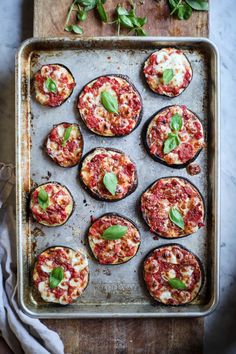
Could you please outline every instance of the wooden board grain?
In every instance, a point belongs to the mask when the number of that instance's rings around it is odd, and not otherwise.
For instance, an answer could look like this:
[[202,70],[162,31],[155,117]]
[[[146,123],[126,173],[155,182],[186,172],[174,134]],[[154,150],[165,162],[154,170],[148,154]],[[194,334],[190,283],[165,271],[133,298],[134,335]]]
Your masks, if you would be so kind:
[[[66,354],[180,354],[201,354],[203,351],[204,319],[111,319],[98,320],[43,320],[48,327],[58,332],[64,342]],[[143,5],[137,5],[137,13],[148,18],[148,23],[145,28],[149,35],[160,36],[202,36],[208,37],[208,12],[194,12],[191,18],[187,21],[180,21],[169,16],[169,9],[166,0],[145,0]],[[66,36],[75,37],[63,30],[68,9],[73,0],[35,0],[34,9],[34,37],[51,37]],[[102,24],[91,10],[87,20],[83,25],[85,36],[95,36],[116,35],[116,26]],[[113,17],[116,4],[126,2],[121,0],[107,0],[106,7],[110,18]]]
[[[140,5],[138,0],[137,1],[137,14],[148,17],[148,22],[145,28],[149,35],[158,36],[208,36],[208,12],[200,12],[194,11],[192,17],[187,21],[179,21],[179,20],[169,16],[169,8],[166,0],[145,0],[143,5]],[[67,12],[72,0],[35,0],[34,19],[34,37],[55,37],[69,35],[64,30]],[[87,36],[93,36],[116,35],[116,25],[101,24],[101,22],[94,13],[94,11],[90,11],[87,20],[81,24],[84,30],[84,34]],[[109,14],[111,20],[114,14],[114,9],[118,3],[127,3],[127,1],[115,0],[107,0],[105,7]]]

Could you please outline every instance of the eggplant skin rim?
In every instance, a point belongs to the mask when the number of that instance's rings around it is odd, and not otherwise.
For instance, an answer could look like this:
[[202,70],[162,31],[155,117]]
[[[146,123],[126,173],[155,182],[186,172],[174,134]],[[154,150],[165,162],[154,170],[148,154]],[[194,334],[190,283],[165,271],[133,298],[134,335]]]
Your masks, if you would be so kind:
[[79,164],[79,178],[82,185],[85,190],[95,199],[99,201],[110,202],[110,203],[115,202],[117,202],[127,197],[131,194],[137,189],[138,185],[138,178],[136,164],[130,159],[131,161],[134,165],[136,169],[135,172],[135,179],[133,185],[126,195],[118,199],[113,200],[111,199],[107,199],[103,197],[101,197],[97,194],[91,191],[91,190],[84,182],[81,176],[81,169],[83,168],[83,164],[86,158],[95,151],[99,149],[103,149],[109,151],[113,151],[129,157],[130,156],[126,155],[123,151],[113,148],[97,147],[91,150],[84,155]]
[[[168,177],[163,177],[159,178],[152,183],[142,192],[140,200],[140,207],[142,215],[143,218],[147,226],[150,228],[150,226],[147,221],[147,219],[144,212],[142,211],[141,206],[141,200],[144,193],[149,189],[157,182],[163,179],[169,179],[171,178],[182,179],[188,182],[191,186],[195,188],[199,195],[202,201],[203,207],[203,211],[204,215],[203,217],[203,221],[205,221],[206,213],[206,208],[204,199],[201,192],[199,190],[189,179],[185,177],[175,176],[166,176]],[[196,232],[180,236],[170,237],[163,236],[159,234],[155,231],[152,231],[152,233],[156,234],[159,238],[166,239],[166,240],[179,239],[195,234],[200,228],[198,228],[198,230]]]
[[199,257],[193,252],[184,246],[178,243],[173,243],[169,244],[164,244],[156,247],[148,252],[144,259],[143,264],[143,280],[145,275],[144,265],[145,261],[158,249],[166,247],[170,247],[177,246],[187,251],[194,256],[197,261],[198,262],[201,273],[201,283],[198,292],[197,292],[195,297],[190,301],[187,302],[183,304],[167,304],[163,303],[155,298],[156,297],[152,296],[146,284],[145,279],[144,282],[145,284],[148,291],[148,292],[153,299],[164,306],[168,306],[166,307],[173,306],[177,307],[180,306],[186,306],[192,303],[197,297],[200,293],[206,281],[206,273],[204,268],[203,263]]
[[[119,74],[108,74],[104,75],[101,75],[97,77],[85,84],[81,90],[78,95],[76,106],[77,109],[79,113],[79,115],[84,124],[89,131],[98,136],[106,138],[121,138],[129,135],[140,125],[143,115],[143,102],[142,97],[140,93],[129,77],[130,76]],[[117,77],[123,79],[128,82],[128,83],[135,91],[138,95],[141,103],[141,109],[135,125],[134,127],[129,133],[121,135],[114,135],[110,136],[102,135],[90,129],[87,125],[80,112],[80,110],[78,106],[78,102],[80,97],[83,92],[85,87],[94,81],[95,81],[102,77],[106,77],[108,76],[112,76]]]
[[[147,142],[147,138],[148,128],[153,119],[159,114],[163,111],[169,108],[176,106],[180,106],[182,105],[175,104],[173,105],[169,105],[159,110],[150,117],[145,123],[143,127],[142,133],[142,137],[143,143],[150,157],[155,161],[161,163],[161,164],[172,168],[179,169],[186,168],[187,166],[195,161],[203,149],[202,147],[196,154],[195,154],[193,158],[182,164],[169,164],[165,161],[159,157],[153,154],[151,154],[150,149]],[[201,121],[199,117],[193,111],[188,108],[187,108],[198,120],[203,128],[202,122]],[[204,129],[203,132],[204,134]]]
[[[90,280],[90,271],[89,266],[87,266],[88,270],[88,279],[87,283],[80,296],[73,300],[72,303],[63,304],[46,301],[42,299],[41,294],[37,288],[34,284],[33,277],[33,272],[38,260],[38,257],[43,253],[48,250],[53,249],[58,247],[67,249],[71,249],[75,252],[77,251],[71,247],[60,245],[53,245],[55,246],[50,246],[46,248],[36,256],[32,265],[30,273],[31,273],[30,276],[32,284],[32,285],[35,289],[44,303],[50,304],[51,306],[58,307],[71,306],[74,302],[75,304],[87,288],[89,284]],[[86,254],[87,260],[88,258]]]
[[[43,64],[40,68],[36,73],[35,72],[34,78],[36,74],[40,71],[43,66],[52,65],[57,65],[62,67],[66,69],[72,77],[75,84],[76,86],[76,82],[74,76],[68,67],[63,64],[57,63],[50,63],[48,64]],[[74,90],[74,86],[70,93],[68,97],[64,99],[61,103],[55,106],[47,105],[48,104],[44,105],[39,102],[41,101],[36,100],[40,105],[51,108],[56,108],[60,106],[66,102],[70,97],[72,94]]]
[[142,71],[142,72],[144,76],[145,81],[150,90],[154,93],[160,96],[163,96],[169,98],[167,99],[172,99],[177,97],[181,95],[189,86],[193,78],[193,70],[192,65],[186,54],[180,49],[176,47],[170,47],[169,48],[181,50],[182,54],[184,55],[188,62],[190,66],[192,74],[191,79],[186,87],[178,94],[173,96],[169,96],[165,94],[162,94],[158,93],[151,88],[148,83],[145,76],[144,71],[145,64],[151,55],[160,50],[168,47],[163,47],[151,53],[146,59],[143,64]]
[[34,216],[31,210],[30,205],[29,205],[30,212],[34,220],[38,223],[46,227],[59,227],[65,224],[69,219],[72,215],[75,209],[76,204],[75,203],[72,193],[70,191],[66,186],[59,182],[54,181],[50,181],[41,184],[32,189],[32,191],[30,193],[29,204],[30,204],[31,198],[34,191],[38,188],[45,185],[50,184],[57,184],[66,189],[67,191],[70,195],[72,199],[73,203],[73,204],[71,212],[66,220],[66,221],[59,225],[48,225],[38,222]]
[[[46,155],[58,166],[66,169],[69,168],[71,168],[77,166],[80,162],[82,158],[84,149],[84,140],[80,127],[78,123],[63,122],[53,125],[53,127],[47,135],[43,146],[45,150]],[[77,126],[80,133],[82,144],[81,152],[81,156],[78,161],[74,164],[69,166],[62,166],[58,163],[48,154],[46,150],[47,148],[47,142],[51,133],[51,132],[54,128],[58,128],[57,127],[62,124],[68,124]]]
[[[137,254],[139,250],[141,243],[141,234],[139,229],[135,222],[130,219],[131,218],[126,217],[121,214],[114,212],[109,212],[103,214],[94,220],[89,227],[87,231],[87,237],[89,246],[92,253],[95,259],[100,265],[105,266],[114,266],[118,265],[125,264],[134,258]],[[132,224],[137,230],[140,236],[140,241],[136,251],[134,255],[127,260],[123,262],[118,263],[102,264],[99,262],[97,258],[94,254],[91,247],[90,248],[89,237],[88,239],[90,227],[94,226],[93,225],[97,220],[102,218],[106,216],[110,216],[119,217],[126,220]]]

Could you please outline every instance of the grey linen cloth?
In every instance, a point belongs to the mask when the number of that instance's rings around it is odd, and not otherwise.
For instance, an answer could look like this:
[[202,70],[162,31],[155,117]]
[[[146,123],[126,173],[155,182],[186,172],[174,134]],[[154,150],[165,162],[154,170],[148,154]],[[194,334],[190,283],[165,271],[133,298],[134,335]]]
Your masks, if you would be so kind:
[[15,207],[15,172],[13,166],[0,163],[0,330],[3,337],[9,346],[15,354],[21,353],[32,354],[64,354],[64,346],[58,334],[50,330],[37,319],[30,318],[22,312],[17,303],[16,254]]

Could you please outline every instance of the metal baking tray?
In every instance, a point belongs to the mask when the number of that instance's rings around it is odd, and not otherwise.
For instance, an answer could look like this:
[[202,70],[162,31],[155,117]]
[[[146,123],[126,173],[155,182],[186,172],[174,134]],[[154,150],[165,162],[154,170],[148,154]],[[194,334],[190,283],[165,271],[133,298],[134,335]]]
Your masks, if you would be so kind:
[[[66,38],[30,39],[24,42],[18,52],[16,62],[16,87],[17,197],[18,282],[19,301],[22,308],[28,315],[40,318],[172,317],[204,316],[213,311],[218,301],[219,287],[219,132],[219,58],[217,49],[213,43],[204,38],[114,37],[71,39]],[[161,305],[154,301],[147,292],[142,277],[142,264],[145,257],[153,248],[176,240],[157,239],[149,231],[140,214],[139,203],[141,194],[152,182],[161,177],[173,175],[187,177],[199,188],[206,202],[206,226],[193,235],[177,240],[179,244],[187,247],[199,256],[205,269],[206,279],[201,293],[193,303],[178,307]],[[132,195],[116,203],[99,202],[89,196],[79,183],[77,167],[66,169],[59,167],[47,158],[42,148],[46,136],[53,125],[64,121],[79,122],[84,137],[85,145],[84,153],[97,146],[117,148],[126,152],[137,164],[139,183],[138,187]],[[123,74],[128,75],[143,97],[144,111],[142,121],[138,128],[125,138],[103,138],[89,132],[79,118],[76,108],[77,96],[82,87],[94,78],[109,73]],[[197,162],[201,165],[202,173],[196,176],[188,176],[185,169],[176,170],[153,161],[147,153],[141,140],[141,134],[144,123],[153,113],[170,104],[184,104],[199,116],[205,129],[207,148],[199,155]],[[32,287],[30,272],[36,256],[48,246],[61,245],[85,249],[89,257],[90,281],[86,290],[79,300],[73,304],[66,306],[55,305],[43,302]],[[129,262],[123,265],[109,266],[99,265],[91,255],[86,238],[86,232],[90,223],[90,216],[97,217],[107,212],[118,212],[131,218],[138,226],[141,232],[142,240],[138,254]],[[189,59],[193,69],[193,79],[188,88],[180,96],[171,99],[156,95],[145,84],[142,74],[142,64],[149,54],[161,47],[176,46],[183,50]],[[54,180],[65,184],[73,194],[76,204],[75,212],[65,225],[55,228],[48,228],[34,222],[29,215],[27,206],[29,193],[34,183],[40,184],[49,180]],[[77,84],[71,97],[61,106],[55,109],[44,107],[36,103],[32,94],[31,77],[43,63],[63,63],[72,71]]]

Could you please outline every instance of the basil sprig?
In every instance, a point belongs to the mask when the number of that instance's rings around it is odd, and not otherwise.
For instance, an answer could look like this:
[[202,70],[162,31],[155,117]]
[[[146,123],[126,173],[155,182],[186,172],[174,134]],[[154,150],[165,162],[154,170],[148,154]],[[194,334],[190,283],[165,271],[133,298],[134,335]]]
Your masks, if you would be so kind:
[[127,232],[128,231],[128,227],[127,226],[117,225],[112,225],[105,230],[101,236],[103,238],[107,240],[114,240],[122,238]]
[[119,114],[118,111],[118,101],[114,94],[113,94],[108,91],[103,91],[101,94],[101,102],[104,107],[107,111],[112,113]]
[[113,173],[109,172],[105,174],[103,178],[103,183],[107,190],[114,196],[116,192],[116,189],[118,182],[116,175]]
[[169,153],[176,148],[176,147],[180,145],[180,141],[179,136],[173,133],[169,133],[167,138],[164,143],[164,148],[163,150],[164,154],[168,154]]
[[56,267],[51,271],[49,279],[49,285],[52,289],[57,287],[61,282],[64,278],[64,269],[61,267]]
[[169,217],[172,222],[179,227],[179,228],[184,229],[185,226],[183,217],[179,210],[176,208],[171,208],[169,212]]
[[165,85],[168,85],[172,79],[173,79],[174,75],[173,69],[165,69],[163,72],[163,81]]
[[186,285],[178,278],[172,278],[168,280],[169,285],[173,288],[176,289],[180,290],[184,290],[187,289]]
[[41,187],[38,194],[38,202],[40,206],[44,211],[48,208],[49,204],[49,197],[47,192]]
[[170,128],[171,128],[173,132],[169,133],[167,138],[164,143],[164,148],[163,150],[164,154],[167,154],[173,150],[178,146],[179,146],[181,142],[178,135],[178,131],[181,130],[183,123],[182,117],[177,113],[173,115],[170,122]]
[[117,28],[118,36],[120,33],[120,28],[126,28],[131,30],[130,33],[132,33],[132,32],[138,36],[146,36],[147,34],[143,28],[143,27],[147,22],[147,17],[138,17],[136,14],[136,9],[135,5],[132,0],[130,0],[131,10],[129,11],[124,7],[120,5],[117,6],[116,11],[116,19],[113,23],[117,23]]
[[55,82],[56,81],[53,81],[50,77],[48,78],[47,79],[45,83],[45,85],[48,91],[51,92],[56,93],[57,91],[57,86]]
[[180,20],[187,20],[191,17],[192,13],[192,10],[203,11],[207,11],[209,6],[208,7],[208,2],[205,0],[168,0],[169,5],[170,9],[170,15],[174,15]]
[[69,140],[71,132],[73,128],[72,125],[68,127],[67,127],[64,134],[63,139],[62,145],[63,147],[65,146],[67,141]]

